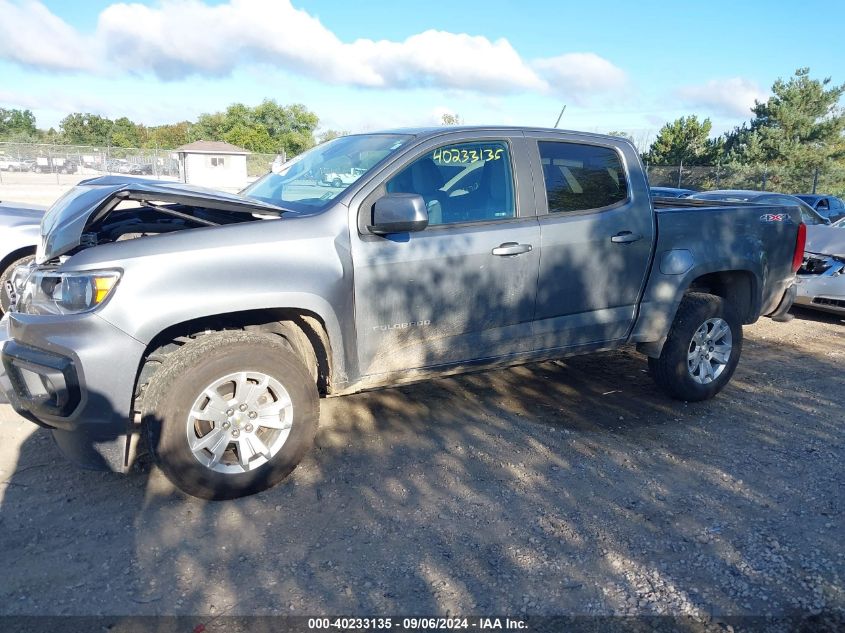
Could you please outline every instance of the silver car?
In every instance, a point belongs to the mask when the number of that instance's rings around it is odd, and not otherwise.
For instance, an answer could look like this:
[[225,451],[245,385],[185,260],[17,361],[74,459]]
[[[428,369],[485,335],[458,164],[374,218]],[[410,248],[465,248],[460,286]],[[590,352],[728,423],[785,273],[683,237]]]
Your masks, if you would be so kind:
[[794,303],[799,306],[832,313],[845,314],[845,218],[809,236],[802,267],[799,271],[797,281],[797,294]]
[[0,315],[6,312],[10,303],[10,297],[6,282],[10,282],[14,271],[18,267],[27,264],[33,260],[40,237],[39,230],[40,224],[46,208],[42,206],[31,205],[16,203],[0,202]]

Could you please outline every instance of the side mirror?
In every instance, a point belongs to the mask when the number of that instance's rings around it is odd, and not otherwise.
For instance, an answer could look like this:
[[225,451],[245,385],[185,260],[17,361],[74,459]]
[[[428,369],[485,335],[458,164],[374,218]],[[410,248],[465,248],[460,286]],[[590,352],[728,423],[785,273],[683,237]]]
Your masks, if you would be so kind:
[[367,227],[370,232],[377,235],[420,231],[425,229],[429,223],[428,212],[423,197],[417,194],[399,193],[392,193],[379,198],[375,203],[373,211],[373,224]]

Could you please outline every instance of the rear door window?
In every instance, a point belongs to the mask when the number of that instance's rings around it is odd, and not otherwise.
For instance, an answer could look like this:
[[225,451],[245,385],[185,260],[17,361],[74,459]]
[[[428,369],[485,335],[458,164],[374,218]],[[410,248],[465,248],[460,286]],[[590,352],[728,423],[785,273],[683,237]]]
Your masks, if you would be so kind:
[[538,143],[547,197],[549,213],[560,213],[586,211],[608,208],[628,200],[628,189],[627,180],[621,158],[615,150],[606,147],[555,141],[539,141]]

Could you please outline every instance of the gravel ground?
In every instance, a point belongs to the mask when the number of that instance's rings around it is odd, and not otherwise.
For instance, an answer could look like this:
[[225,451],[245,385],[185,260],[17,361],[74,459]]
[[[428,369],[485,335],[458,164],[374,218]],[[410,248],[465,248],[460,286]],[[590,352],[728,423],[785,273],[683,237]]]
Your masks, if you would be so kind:
[[263,494],[231,502],[206,502],[181,495],[147,462],[129,476],[83,471],[67,465],[45,433],[1,406],[0,482],[0,614],[303,614],[489,614],[532,615],[688,614],[705,620],[738,615],[845,613],[844,491],[845,417],[842,406],[845,319],[802,311],[790,324],[764,320],[747,328],[745,353],[732,383],[713,401],[686,405],[663,397],[650,382],[643,357],[629,350],[487,372],[324,401],[317,447],[287,481]]

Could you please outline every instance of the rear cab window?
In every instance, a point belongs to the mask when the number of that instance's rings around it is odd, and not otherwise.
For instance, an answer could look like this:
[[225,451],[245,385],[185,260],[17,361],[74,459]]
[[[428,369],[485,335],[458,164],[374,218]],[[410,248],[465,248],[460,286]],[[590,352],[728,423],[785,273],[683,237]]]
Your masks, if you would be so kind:
[[627,201],[629,196],[627,179],[622,159],[616,150],[606,147],[559,141],[538,141],[538,145],[546,191],[549,214],[593,211],[614,207]]

